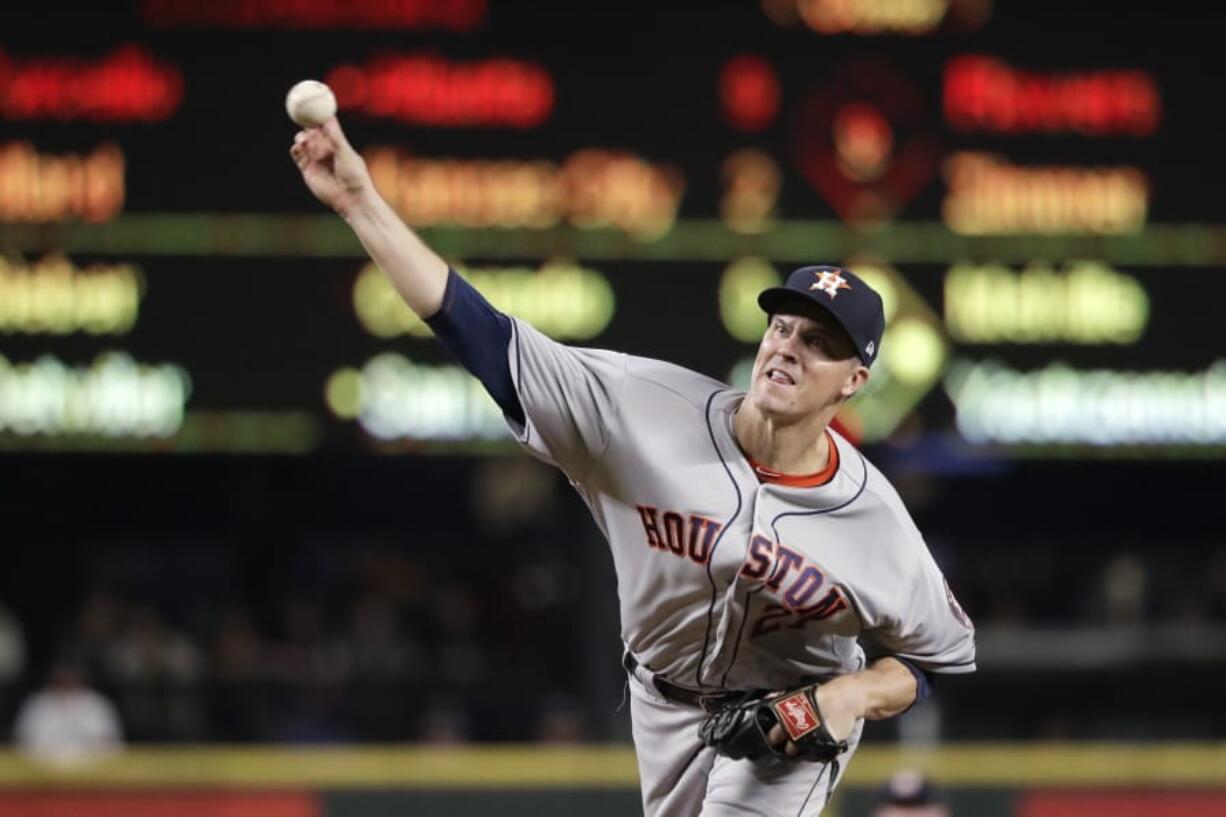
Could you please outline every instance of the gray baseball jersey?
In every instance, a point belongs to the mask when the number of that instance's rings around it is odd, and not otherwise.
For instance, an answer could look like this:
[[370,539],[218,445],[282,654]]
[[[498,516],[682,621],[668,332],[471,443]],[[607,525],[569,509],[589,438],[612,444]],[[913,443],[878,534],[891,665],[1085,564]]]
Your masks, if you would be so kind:
[[[585,500],[611,547],[617,577],[623,641],[640,664],[676,683],[700,689],[785,689],[807,678],[833,677],[862,669],[873,655],[896,655],[938,674],[974,671],[974,633],[895,490],[855,447],[834,433],[839,468],[821,487],[799,488],[760,481],[734,439],[732,420],[743,394],[702,375],[668,363],[608,351],[572,348],[557,343],[517,320],[509,348],[511,373],[526,417],[525,426],[511,425],[521,443],[538,457],[561,468]],[[634,715],[641,771],[643,751],[658,752],[637,737],[653,731],[639,716],[651,707],[638,706]],[[646,778],[643,790],[649,813],[686,813],[651,801]],[[685,735],[692,754],[697,735]]]

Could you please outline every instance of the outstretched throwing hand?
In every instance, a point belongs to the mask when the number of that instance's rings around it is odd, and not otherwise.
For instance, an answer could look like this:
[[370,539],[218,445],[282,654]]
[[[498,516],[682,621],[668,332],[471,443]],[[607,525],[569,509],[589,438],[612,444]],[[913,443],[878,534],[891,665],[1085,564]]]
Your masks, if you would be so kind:
[[308,187],[315,196],[343,216],[354,207],[361,195],[371,188],[372,184],[365,162],[348,142],[336,117],[331,117],[319,127],[301,130],[296,133],[290,154],[301,172]]

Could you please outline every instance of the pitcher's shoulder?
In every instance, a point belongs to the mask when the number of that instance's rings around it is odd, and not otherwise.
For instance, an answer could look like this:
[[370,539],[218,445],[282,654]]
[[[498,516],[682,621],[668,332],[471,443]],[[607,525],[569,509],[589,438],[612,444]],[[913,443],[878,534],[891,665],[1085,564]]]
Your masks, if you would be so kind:
[[922,539],[907,507],[894,484],[863,452],[832,428],[830,433],[838,445],[841,464],[840,476],[856,483],[860,494],[857,501],[862,504],[860,510],[872,512],[908,535]]
[[652,358],[627,356],[627,370],[632,390],[644,394],[654,392],[671,394],[698,409],[705,409],[713,395],[732,392],[728,385],[716,379],[676,364]]

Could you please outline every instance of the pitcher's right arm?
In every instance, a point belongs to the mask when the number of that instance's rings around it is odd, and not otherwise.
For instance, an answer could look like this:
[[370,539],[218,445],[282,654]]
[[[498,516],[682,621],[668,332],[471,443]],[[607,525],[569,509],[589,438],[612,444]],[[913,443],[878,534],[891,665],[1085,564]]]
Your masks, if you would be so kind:
[[307,129],[297,133],[290,152],[312,194],[336,211],[352,228],[372,259],[388,276],[395,289],[414,312],[424,319],[434,316],[442,305],[449,272],[448,265],[406,225],[377,191],[363,159],[349,144],[337,120],[334,116],[320,127]]

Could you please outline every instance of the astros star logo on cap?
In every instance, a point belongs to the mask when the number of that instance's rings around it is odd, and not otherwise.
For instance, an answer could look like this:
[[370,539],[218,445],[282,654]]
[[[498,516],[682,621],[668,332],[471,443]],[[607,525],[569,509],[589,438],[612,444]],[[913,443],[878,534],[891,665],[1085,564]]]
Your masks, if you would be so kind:
[[825,270],[820,272],[818,275],[817,281],[810,286],[810,290],[819,290],[824,292],[830,296],[832,300],[836,297],[840,289],[851,289],[851,285],[842,276],[840,270],[832,271]]

